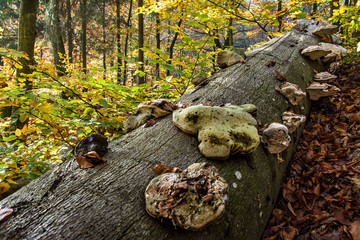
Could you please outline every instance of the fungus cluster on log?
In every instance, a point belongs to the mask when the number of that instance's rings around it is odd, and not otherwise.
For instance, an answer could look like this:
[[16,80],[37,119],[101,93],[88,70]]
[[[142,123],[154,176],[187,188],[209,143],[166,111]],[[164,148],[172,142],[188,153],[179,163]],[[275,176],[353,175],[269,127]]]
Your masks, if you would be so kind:
[[286,82],[279,87],[275,87],[275,90],[279,92],[283,95],[289,100],[292,105],[298,105],[299,102],[305,97],[306,97],[306,93],[297,85],[292,83]]
[[166,173],[158,176],[151,180],[145,191],[146,210],[152,217],[171,220],[174,226],[188,230],[198,231],[213,223],[221,217],[225,210],[225,202],[227,198],[228,185],[223,177],[221,177],[217,169],[213,166],[206,163],[194,163],[180,173]]
[[[149,126],[150,125],[156,122],[153,120],[167,115],[173,113],[171,112],[175,110],[179,107],[178,106],[172,102],[166,99],[156,99],[158,100],[153,100],[148,102],[140,103],[137,108],[136,113],[137,114],[129,116],[126,123],[125,124],[125,132],[129,132],[143,125],[148,122],[149,122]],[[151,124],[151,120],[153,121]]]
[[220,51],[216,56],[216,57],[215,61],[219,68],[226,68],[240,62],[244,63],[246,62],[244,58],[239,54],[234,51]]
[[259,136],[257,130],[257,120],[250,114],[256,111],[256,106],[251,104],[240,105],[242,106],[230,105],[221,107],[215,106],[207,106],[199,105],[177,110],[173,113],[173,121],[175,125],[185,132],[197,136],[200,144],[198,145],[200,151],[205,157],[210,159],[225,160],[231,155],[239,154],[247,154],[253,152],[259,144]]

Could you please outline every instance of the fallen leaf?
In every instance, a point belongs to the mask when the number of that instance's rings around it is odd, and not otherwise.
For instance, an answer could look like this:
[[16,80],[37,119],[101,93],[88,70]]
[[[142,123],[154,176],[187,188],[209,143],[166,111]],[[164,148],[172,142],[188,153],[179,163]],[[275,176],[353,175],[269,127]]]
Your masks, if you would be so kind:
[[79,153],[76,157],[76,160],[80,167],[83,169],[89,168],[94,166],[94,164],[93,164],[86,159],[86,157],[80,154]]
[[1,182],[0,185],[0,194],[2,194],[8,191],[10,187],[10,185],[4,182]]
[[106,160],[100,157],[96,151],[91,151],[89,152],[84,154],[84,155],[87,159],[89,161],[94,163],[95,161],[95,163],[100,162],[106,162]]
[[293,240],[296,236],[298,233],[297,229],[291,226],[287,226],[286,228],[282,229],[281,234],[282,239],[287,240]]
[[280,72],[275,69],[274,72],[275,70],[276,77],[278,80],[283,81],[287,81],[287,78],[280,73]]
[[353,240],[360,240],[360,220],[359,220],[352,222],[349,228],[349,230],[353,238]]
[[9,208],[2,208],[4,209],[0,209],[0,221],[3,221],[11,217],[13,213],[13,209]]

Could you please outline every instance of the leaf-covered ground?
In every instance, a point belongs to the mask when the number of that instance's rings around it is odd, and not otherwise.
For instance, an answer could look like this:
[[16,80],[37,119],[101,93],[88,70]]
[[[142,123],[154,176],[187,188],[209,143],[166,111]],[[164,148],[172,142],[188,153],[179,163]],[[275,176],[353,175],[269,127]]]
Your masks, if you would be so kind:
[[307,239],[320,240],[350,239],[359,240],[360,236],[360,113],[360,66],[344,65],[336,71],[338,78],[333,84],[341,88],[341,93],[333,97],[321,99],[313,103],[311,112],[303,132],[302,139],[298,146],[297,151],[289,167],[289,171],[281,190],[279,198],[264,234],[263,238],[268,240],[277,239],[294,239],[303,240]]

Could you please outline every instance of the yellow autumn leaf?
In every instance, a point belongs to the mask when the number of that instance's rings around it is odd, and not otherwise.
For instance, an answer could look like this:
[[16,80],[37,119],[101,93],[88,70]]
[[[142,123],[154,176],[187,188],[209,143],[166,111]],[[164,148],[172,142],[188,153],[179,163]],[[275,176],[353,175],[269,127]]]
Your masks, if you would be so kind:
[[50,113],[51,109],[51,105],[47,103],[43,103],[39,105],[38,108],[40,110],[46,113]]
[[21,122],[25,122],[28,118],[28,114],[22,114],[19,119]]
[[20,129],[16,129],[15,134],[15,135],[19,137],[20,135],[21,137],[22,131]]
[[21,131],[25,136],[26,131],[27,133],[28,128],[27,124],[26,126],[25,124]]
[[7,182],[12,184],[16,184],[18,183],[10,179],[6,179]]
[[353,182],[358,185],[360,185],[360,179],[354,178],[352,178]]
[[0,194],[2,194],[8,191],[10,187],[10,185],[6,183],[2,182],[0,184]]

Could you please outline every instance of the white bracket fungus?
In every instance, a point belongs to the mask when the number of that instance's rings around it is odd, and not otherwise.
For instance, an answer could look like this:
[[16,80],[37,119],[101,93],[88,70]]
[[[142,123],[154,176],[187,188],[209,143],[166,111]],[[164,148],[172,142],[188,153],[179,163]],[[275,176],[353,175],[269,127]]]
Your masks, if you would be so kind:
[[197,135],[200,143],[198,147],[200,151],[205,157],[210,159],[225,160],[231,155],[239,154],[247,154],[255,151],[260,141],[257,129],[257,120],[249,113],[256,112],[256,106],[252,104],[246,104],[241,106],[233,105],[220,107],[216,106],[207,106],[199,105],[177,110],[173,112],[173,121],[175,125],[185,132],[190,134]]
[[322,97],[331,96],[335,94],[341,90],[335,86],[325,83],[312,82],[307,88],[307,91],[309,95],[311,100],[317,100]]
[[336,75],[330,74],[331,73],[324,71],[326,72],[320,72],[316,74],[315,73],[314,80],[316,81],[323,82],[327,82],[335,80],[337,77]]
[[295,113],[289,112],[284,112],[282,115],[283,124],[288,128],[289,133],[293,133],[300,125],[302,123],[306,121],[306,117],[303,115],[293,114]]
[[275,87],[275,90],[279,92],[283,95],[289,100],[292,105],[298,105],[298,104],[306,95],[306,93],[297,85],[292,83],[286,82],[279,88],[280,87]]
[[280,153],[286,149],[289,145],[291,141],[291,137],[288,134],[288,129],[285,125],[278,123],[271,123],[263,132],[262,134],[261,141],[265,146],[268,150],[271,153],[275,154]]
[[233,51],[220,51],[216,56],[216,64],[221,68],[226,68],[240,62],[244,62],[244,61],[243,57],[239,54]]
[[174,110],[178,108],[179,107],[170,101],[165,99],[158,99],[156,100],[150,101],[148,102],[140,103],[137,108],[136,114],[129,117],[128,118],[126,123],[125,124],[125,132],[129,132],[139,127],[144,124],[151,119],[155,119],[172,113]]
[[316,46],[310,46],[302,50],[301,54],[302,54],[309,57],[311,60],[315,60],[319,59],[324,56],[332,52],[330,51],[332,50],[324,48],[320,46],[314,45]]
[[322,25],[315,29],[312,33],[320,37],[326,37],[331,38],[329,37],[339,31],[339,26],[335,25],[325,24],[326,25]]
[[206,163],[194,163],[181,173],[166,173],[152,179],[145,191],[146,210],[153,218],[162,218],[171,220],[174,226],[189,230],[198,231],[213,223],[219,219],[225,211],[225,202],[227,198],[228,186],[224,178],[220,176],[217,169],[213,166]]

